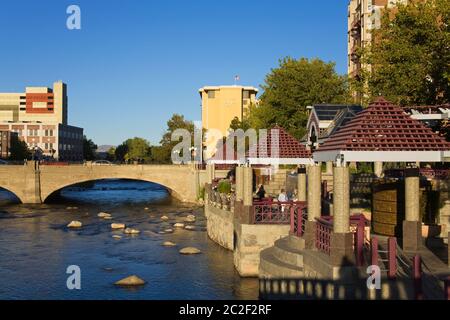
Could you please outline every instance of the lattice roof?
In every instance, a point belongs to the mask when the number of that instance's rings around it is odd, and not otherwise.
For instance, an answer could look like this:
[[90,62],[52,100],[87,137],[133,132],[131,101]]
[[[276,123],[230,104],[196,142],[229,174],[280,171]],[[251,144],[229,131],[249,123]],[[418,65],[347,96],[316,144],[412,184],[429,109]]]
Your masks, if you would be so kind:
[[[259,143],[252,145],[247,153],[247,158],[268,158],[291,159],[297,158],[310,159],[311,155],[310,151],[305,146],[279,126],[275,126],[275,127],[267,131],[267,137],[266,141],[261,141],[261,136]],[[276,147],[279,151],[275,151]],[[274,153],[273,155],[272,152],[273,148]]]
[[401,107],[395,106],[381,97],[366,109],[358,114],[343,127],[330,137],[320,148],[317,152],[328,151],[439,151],[450,150],[450,144],[443,138],[436,134],[428,127],[420,121],[413,119],[405,113]]

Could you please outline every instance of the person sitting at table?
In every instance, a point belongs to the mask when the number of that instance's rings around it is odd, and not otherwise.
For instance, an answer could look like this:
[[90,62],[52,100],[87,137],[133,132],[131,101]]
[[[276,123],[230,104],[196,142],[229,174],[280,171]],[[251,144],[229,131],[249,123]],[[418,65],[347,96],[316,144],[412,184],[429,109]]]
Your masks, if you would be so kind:
[[264,197],[265,199],[265,194],[266,194],[263,184],[260,184],[256,193],[257,198],[261,201]]
[[[281,191],[278,197],[278,202],[283,203],[288,202],[288,198],[286,194],[285,189],[281,189]],[[281,210],[283,213],[285,209],[285,205],[281,205]]]
[[286,194],[285,189],[281,189],[281,191],[278,197],[278,201],[281,202],[287,202],[288,200],[288,198]]

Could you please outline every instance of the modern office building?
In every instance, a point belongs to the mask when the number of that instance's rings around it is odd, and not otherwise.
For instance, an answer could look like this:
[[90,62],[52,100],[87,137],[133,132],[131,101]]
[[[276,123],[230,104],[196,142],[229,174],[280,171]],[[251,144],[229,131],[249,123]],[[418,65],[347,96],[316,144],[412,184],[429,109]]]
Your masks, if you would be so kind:
[[372,30],[380,28],[382,15],[385,8],[389,8],[396,7],[399,3],[407,4],[408,0],[350,0],[348,7],[348,75],[352,78],[359,78],[362,68],[367,68],[370,72],[370,66],[363,66],[358,54],[358,50],[367,46],[372,40]]
[[227,137],[231,121],[236,117],[241,121],[251,105],[256,105],[257,101],[256,96],[259,90],[255,87],[239,86],[205,86],[199,90],[202,102],[202,126],[204,130],[215,130],[216,134],[207,136],[207,140],[205,144],[207,150],[204,157],[208,158],[215,153],[218,140],[223,137]]
[[83,129],[68,125],[68,108],[67,85],[62,82],[54,82],[53,88],[41,87],[26,87],[25,92],[21,93],[0,93],[0,131],[9,131],[17,133],[19,138],[27,143],[31,150],[39,150],[45,157],[49,157],[65,161],[75,161],[83,159]]

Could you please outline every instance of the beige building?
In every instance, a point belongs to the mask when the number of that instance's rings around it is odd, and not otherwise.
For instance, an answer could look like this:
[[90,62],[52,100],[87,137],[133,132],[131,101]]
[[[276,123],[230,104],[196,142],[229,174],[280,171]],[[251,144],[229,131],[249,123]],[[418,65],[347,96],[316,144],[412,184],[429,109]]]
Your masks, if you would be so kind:
[[408,0],[350,0],[348,7],[348,75],[352,78],[359,78],[362,67],[370,70],[370,66],[363,66],[358,55],[358,49],[363,48],[372,41],[372,37],[371,33],[373,29],[380,28],[381,22],[381,17],[384,9],[395,7],[397,4],[402,3],[406,4]]
[[203,129],[210,132],[214,131],[216,133],[208,135],[205,144],[207,150],[205,156],[207,158],[211,157],[215,152],[218,140],[223,137],[227,136],[231,121],[236,117],[241,121],[251,105],[255,105],[257,102],[256,96],[258,92],[258,88],[243,86],[207,86],[199,89],[202,102],[202,125]]
[[45,157],[50,157],[65,161],[74,160],[82,160],[83,156],[83,129],[68,125],[68,108],[67,85],[62,82],[54,82],[53,88],[41,87],[26,87],[25,92],[21,93],[0,93],[0,130],[5,131],[9,131],[17,133],[20,139],[26,142],[31,150],[38,151]]

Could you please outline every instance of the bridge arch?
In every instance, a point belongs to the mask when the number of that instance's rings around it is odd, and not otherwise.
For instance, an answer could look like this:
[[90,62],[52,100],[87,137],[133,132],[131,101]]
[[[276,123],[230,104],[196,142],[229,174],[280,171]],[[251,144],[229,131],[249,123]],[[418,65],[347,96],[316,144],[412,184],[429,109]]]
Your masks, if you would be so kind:
[[182,195],[178,194],[177,191],[174,190],[160,183],[146,179],[138,179],[127,177],[116,177],[112,178],[108,177],[110,178],[101,178],[93,180],[89,180],[81,181],[71,184],[65,185],[59,185],[62,187],[56,187],[57,189],[50,193],[46,192],[45,194],[42,194],[42,202],[46,202],[51,196],[65,188],[71,187],[80,184],[84,183],[91,182],[106,180],[116,179],[132,181],[140,181],[158,184],[159,185],[163,187],[169,192],[170,196],[180,200],[182,199]]
[[144,181],[159,184],[168,189],[172,196],[184,202],[195,202],[197,197],[196,172],[191,166],[161,165],[128,165],[106,166],[81,166],[42,166],[40,170],[40,189],[41,201],[45,201],[51,194],[65,187],[85,182],[107,179],[124,179]]
[[23,202],[21,198],[20,199],[21,193],[20,195],[21,191],[19,190],[15,190],[2,186],[0,186],[0,191],[2,192],[6,192],[14,196],[18,201],[19,202]]

